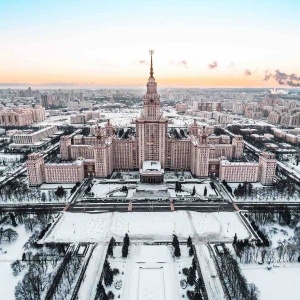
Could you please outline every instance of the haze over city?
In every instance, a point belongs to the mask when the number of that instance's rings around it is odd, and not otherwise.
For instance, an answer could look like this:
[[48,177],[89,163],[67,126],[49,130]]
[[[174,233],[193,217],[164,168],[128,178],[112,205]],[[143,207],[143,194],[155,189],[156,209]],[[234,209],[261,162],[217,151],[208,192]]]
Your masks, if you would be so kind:
[[205,1],[60,1],[56,3],[43,1],[0,1],[0,36],[1,40],[0,69],[0,87],[36,86],[53,88],[58,87],[139,86],[143,86],[148,63],[148,49],[155,49],[155,76],[161,87],[284,87],[299,85],[300,47],[300,30],[298,14],[300,3],[292,0],[284,1],[252,1],[244,4],[239,1],[214,1],[212,5]]

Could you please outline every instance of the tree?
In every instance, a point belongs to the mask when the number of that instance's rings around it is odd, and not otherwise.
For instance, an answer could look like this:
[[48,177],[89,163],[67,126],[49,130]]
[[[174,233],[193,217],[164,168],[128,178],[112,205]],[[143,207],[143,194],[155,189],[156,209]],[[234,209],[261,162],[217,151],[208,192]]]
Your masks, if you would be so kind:
[[11,265],[12,271],[14,276],[17,276],[24,268],[24,267],[21,262],[20,260],[18,260],[14,261]]
[[41,200],[42,202],[46,202],[47,199],[46,194],[44,191],[41,196]]
[[192,259],[192,267],[195,272],[197,268],[197,265],[195,257]]
[[191,267],[189,270],[187,278],[187,283],[191,286],[193,286],[195,283],[196,278],[196,274],[195,270]]
[[181,256],[181,252],[179,244],[174,248],[174,256],[176,257],[180,257]]
[[237,240],[237,234],[235,233],[233,241],[233,244],[236,244]]
[[192,240],[190,236],[189,236],[187,240],[187,247],[191,247],[192,243]]
[[192,245],[189,250],[189,256],[193,256],[194,254],[194,249]]
[[96,293],[96,299],[106,300],[107,298],[107,296],[104,288],[102,283],[100,282],[102,281],[99,281],[97,286]]
[[9,213],[10,218],[11,220],[12,226],[16,227],[17,225],[14,214],[13,213]]
[[248,195],[250,196],[252,194],[253,190],[253,185],[254,184],[250,183],[248,185]]
[[112,270],[110,270],[105,274],[104,279],[104,284],[107,286],[111,286],[111,285],[113,282],[113,275]]
[[3,233],[3,238],[7,240],[6,241],[10,242],[15,241],[18,237],[18,233],[14,230],[10,228],[8,228],[4,230]]
[[128,234],[126,233],[123,240],[122,253],[122,257],[125,258],[128,256],[129,250],[130,240]]
[[113,282],[113,272],[108,261],[106,260],[105,260],[103,268],[104,278],[104,283],[106,286],[110,286]]
[[207,187],[205,185],[204,192],[204,196],[207,196]]
[[195,288],[194,293],[195,291],[194,300],[202,300],[203,298],[201,291],[203,287],[204,289],[204,284],[201,279],[200,277],[196,280],[195,284]]
[[115,296],[112,291],[109,291],[107,294],[108,299],[114,299],[115,297]]
[[60,198],[62,198],[66,193],[65,189],[61,186],[58,186],[56,192],[55,190],[55,195]]
[[194,196],[195,196],[196,192],[195,186],[193,186],[193,189],[191,195]]
[[177,235],[173,234],[173,235],[172,245],[175,249],[176,245],[179,245],[179,241]]
[[116,243],[114,238],[112,237],[110,240],[109,244],[108,245],[107,254],[112,257],[113,255],[113,250]]

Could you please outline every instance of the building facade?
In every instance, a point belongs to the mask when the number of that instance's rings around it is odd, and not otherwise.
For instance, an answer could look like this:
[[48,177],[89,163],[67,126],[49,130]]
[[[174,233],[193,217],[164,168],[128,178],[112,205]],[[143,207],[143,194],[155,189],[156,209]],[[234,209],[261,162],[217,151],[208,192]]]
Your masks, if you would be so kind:
[[40,122],[45,120],[46,118],[45,113],[45,109],[40,105],[35,105],[35,107],[34,108],[25,106],[21,107],[5,108],[1,110],[0,111],[0,125],[3,126],[13,126],[20,127],[30,125],[35,122]]
[[[64,179],[60,182],[78,181],[85,176],[108,177],[115,170],[119,171],[140,170],[140,174],[144,175],[150,172],[152,176],[150,182],[161,182],[161,173],[157,174],[143,168],[146,162],[155,162],[159,165],[161,170],[190,170],[195,177],[206,177],[210,175],[219,175],[223,178],[234,178],[240,181],[258,181],[260,172],[259,163],[249,166],[245,163],[229,166],[229,162],[225,164],[222,159],[232,159],[239,160],[243,154],[244,142],[241,136],[230,137],[226,135],[215,136],[213,127],[196,124],[196,120],[186,128],[176,128],[169,126],[170,120],[161,113],[160,97],[157,91],[157,84],[154,77],[152,57],[153,52],[151,52],[150,74],[147,84],[147,91],[143,98],[143,107],[140,117],[134,121],[132,127],[123,129],[115,128],[108,120],[104,127],[92,126],[88,136],[78,135],[72,138],[68,136],[61,137],[60,144],[60,151],[61,159],[65,161],[76,161],[80,159],[81,164],[78,168],[82,168],[83,172],[75,171],[73,176],[68,177],[65,172],[71,168],[68,164],[53,164],[48,168],[46,163],[42,169],[45,174],[41,176],[36,165],[42,164],[38,158],[30,157],[27,164],[30,184],[35,184],[41,180],[55,180],[48,174],[57,172],[57,178]],[[263,176],[265,182],[270,182],[269,177]],[[233,171],[226,171],[230,167]],[[145,175],[142,180],[147,181]],[[238,178],[237,177],[236,172],[240,174]]]

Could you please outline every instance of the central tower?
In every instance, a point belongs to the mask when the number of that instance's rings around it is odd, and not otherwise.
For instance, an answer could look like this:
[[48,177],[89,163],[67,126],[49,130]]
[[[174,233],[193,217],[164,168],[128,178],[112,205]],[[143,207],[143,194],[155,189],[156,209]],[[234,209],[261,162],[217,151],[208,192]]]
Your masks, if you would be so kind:
[[139,168],[141,168],[144,161],[159,161],[163,169],[165,165],[166,149],[166,137],[168,120],[162,116],[160,108],[160,97],[157,92],[157,84],[154,77],[153,64],[153,57],[154,51],[150,49],[150,76],[147,83],[147,91],[143,98],[143,109],[140,117],[136,121],[136,128],[138,143],[138,156]]
[[150,76],[148,80],[147,87],[147,92],[144,96],[143,101],[144,101],[143,110],[143,117],[149,120],[155,120],[159,119],[161,115],[160,108],[160,97],[157,92],[157,82],[156,84],[155,79],[153,76],[154,72],[153,71],[153,56],[154,52],[155,51],[151,50],[149,52],[151,57],[150,68]]

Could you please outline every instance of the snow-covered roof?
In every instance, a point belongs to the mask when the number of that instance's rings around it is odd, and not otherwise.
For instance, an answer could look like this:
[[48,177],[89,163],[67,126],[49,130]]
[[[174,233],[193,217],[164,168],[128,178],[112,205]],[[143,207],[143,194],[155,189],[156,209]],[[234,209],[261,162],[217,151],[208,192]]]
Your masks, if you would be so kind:
[[143,169],[142,167],[143,172],[148,171],[161,171],[161,165],[159,161],[144,161],[143,164]]

